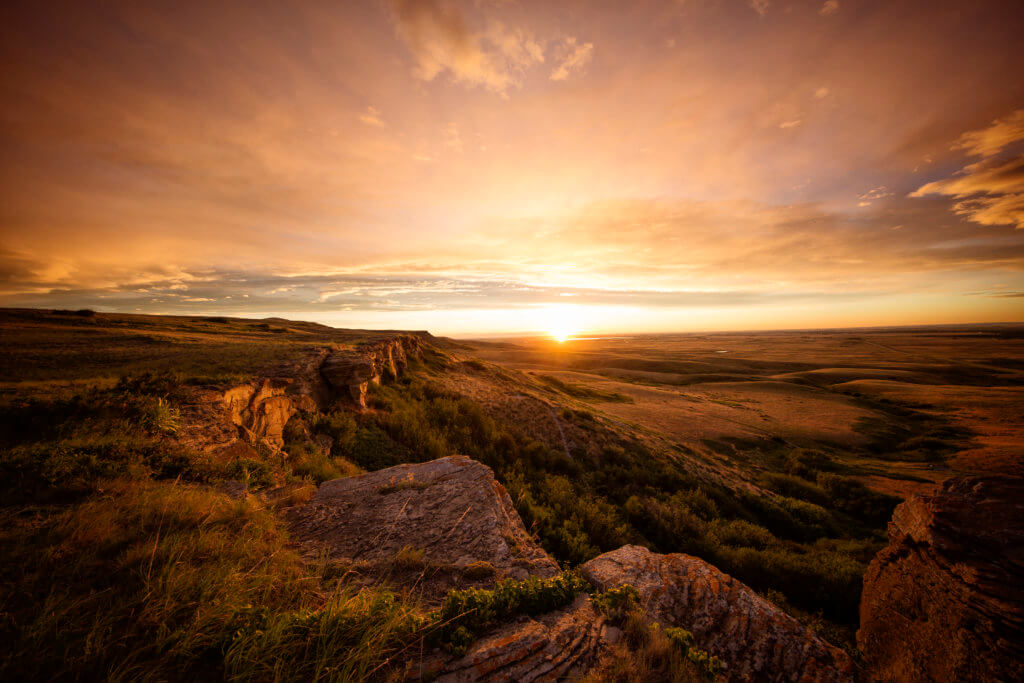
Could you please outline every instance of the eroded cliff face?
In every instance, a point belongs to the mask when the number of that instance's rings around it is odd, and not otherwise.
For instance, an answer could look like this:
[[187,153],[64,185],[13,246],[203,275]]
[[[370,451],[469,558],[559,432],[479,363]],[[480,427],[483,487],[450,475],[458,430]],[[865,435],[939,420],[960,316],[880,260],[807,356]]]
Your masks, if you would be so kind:
[[1018,680],[1024,660],[1024,478],[996,477],[950,479],[932,496],[916,496],[897,507],[889,527],[889,546],[875,557],[865,576],[858,644],[865,655],[872,677],[881,680]]
[[330,403],[338,398],[350,399],[363,408],[369,383],[379,383],[387,377],[400,377],[407,369],[409,358],[422,358],[425,333],[392,335],[352,349],[334,350],[325,348],[259,379],[219,391],[206,388],[196,389],[185,407],[187,420],[178,437],[189,446],[222,458],[259,457],[252,447],[264,444],[274,453],[284,446],[284,427],[295,414],[325,410]]
[[278,449],[284,444],[283,435],[284,428],[290,418],[299,411],[314,411],[317,407],[316,400],[309,394],[289,391],[291,383],[284,380],[265,379],[261,381],[234,387],[224,393],[223,401],[233,423],[242,429],[247,440],[253,443],[264,443]]
[[365,398],[369,383],[380,383],[385,376],[398,377],[407,369],[409,357],[418,358],[422,357],[423,343],[417,335],[402,334],[350,350],[333,351],[326,358],[320,368],[321,373],[333,389],[338,392],[347,392],[359,406],[365,407]]
[[683,554],[657,554],[638,546],[625,546],[588,561],[582,568],[585,578],[599,588],[607,590],[628,583],[639,590],[643,610],[650,619],[666,626],[682,627],[692,632],[696,645],[723,660],[723,676],[730,680],[803,681],[851,681],[854,673],[852,661],[843,651],[830,645],[740,582],[698,558]]

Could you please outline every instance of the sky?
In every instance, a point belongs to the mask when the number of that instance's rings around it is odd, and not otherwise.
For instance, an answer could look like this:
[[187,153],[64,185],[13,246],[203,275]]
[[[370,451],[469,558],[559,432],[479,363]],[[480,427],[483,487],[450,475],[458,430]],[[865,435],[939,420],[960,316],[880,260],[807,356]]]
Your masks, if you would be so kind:
[[0,13],[0,306],[95,309],[103,311],[294,318],[346,327],[430,330],[438,334],[607,333],[1024,321],[1024,7],[1020,3],[881,0],[638,0],[634,2],[491,0],[33,2],[6,1]]

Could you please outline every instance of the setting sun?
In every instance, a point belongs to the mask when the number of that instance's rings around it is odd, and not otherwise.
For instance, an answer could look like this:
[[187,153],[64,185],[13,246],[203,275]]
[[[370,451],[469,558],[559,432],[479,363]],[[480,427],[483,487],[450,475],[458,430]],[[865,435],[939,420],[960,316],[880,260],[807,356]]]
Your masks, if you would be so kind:
[[564,342],[579,332],[583,326],[583,316],[581,307],[572,305],[553,305],[543,309],[543,319],[541,327],[556,341],[560,343]]

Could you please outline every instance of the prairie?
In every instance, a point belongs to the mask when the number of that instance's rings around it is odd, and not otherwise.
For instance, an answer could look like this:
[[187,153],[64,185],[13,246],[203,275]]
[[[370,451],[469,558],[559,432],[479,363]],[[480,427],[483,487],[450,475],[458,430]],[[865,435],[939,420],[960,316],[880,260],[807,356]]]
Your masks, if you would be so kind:
[[[460,453],[486,464],[504,486],[531,535],[566,571],[627,543],[698,556],[744,582],[831,642],[852,650],[863,571],[884,542],[885,526],[899,500],[957,473],[1019,471],[1024,449],[1020,394],[1024,389],[1024,326],[673,335],[572,339],[449,340],[420,333],[425,351],[400,374],[370,384],[363,408],[347,392],[312,391],[315,401],[286,418],[279,446],[253,442],[211,407],[232,392],[271,379],[298,387],[322,381],[318,364],[327,353],[357,350],[390,334],[283,320],[118,315],[78,311],[0,310],[0,481],[5,559],[0,577],[0,635],[15,645],[0,663],[0,678],[49,679],[78,673],[165,678],[173,671],[236,679],[274,675],[290,678],[399,676],[408,652],[447,637],[428,596],[406,586],[353,587],[323,558],[300,557],[278,512],[309,497],[322,481]],[[350,654],[336,669],[323,653],[339,646]],[[567,600],[556,584],[522,589]],[[231,449],[204,446],[209,435],[237,440]],[[414,547],[393,564],[420,567]],[[13,656],[20,651],[42,653],[31,662]]]

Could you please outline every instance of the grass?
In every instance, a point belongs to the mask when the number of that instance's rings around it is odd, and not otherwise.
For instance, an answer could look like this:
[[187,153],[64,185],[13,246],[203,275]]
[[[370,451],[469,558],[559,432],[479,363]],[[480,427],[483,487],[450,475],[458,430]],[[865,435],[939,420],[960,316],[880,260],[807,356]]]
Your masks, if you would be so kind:
[[91,315],[68,314],[64,312],[21,309],[0,309],[0,330],[5,336],[5,353],[0,356],[0,374],[6,383],[86,380],[95,384],[120,376],[150,373],[175,373],[186,384],[227,385],[240,383],[281,365],[307,357],[321,349],[337,345],[346,346],[373,338],[374,333],[336,329],[310,323],[237,319],[95,313]]
[[172,482],[114,480],[84,503],[68,509],[6,519],[0,537],[9,557],[2,568],[5,653],[0,661],[0,679],[38,680],[65,677],[104,679],[176,679],[194,676],[230,679],[347,680],[363,678],[384,666],[390,656],[408,644],[425,622],[419,607],[384,592],[329,586],[289,548],[279,520],[252,498],[237,500],[202,486]]
[[622,628],[623,638],[599,664],[598,670],[584,679],[588,681],[620,681],[624,683],[639,683],[649,681],[685,681],[714,680],[721,669],[721,661],[695,646],[692,633],[680,627],[661,628],[660,624],[647,618],[639,607],[639,594],[634,586],[623,584],[592,596],[593,605],[608,621]]
[[578,384],[565,382],[555,376],[544,374],[534,374],[533,377],[540,381],[545,385],[568,396],[592,402],[634,403],[634,399],[629,396],[615,392],[610,392]]

